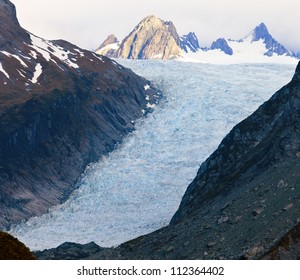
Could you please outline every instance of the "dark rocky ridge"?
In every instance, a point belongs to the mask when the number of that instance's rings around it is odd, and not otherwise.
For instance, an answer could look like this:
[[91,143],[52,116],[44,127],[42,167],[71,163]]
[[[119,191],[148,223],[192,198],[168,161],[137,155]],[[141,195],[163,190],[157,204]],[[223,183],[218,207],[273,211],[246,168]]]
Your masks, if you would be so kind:
[[[0,0],[0,63],[4,71],[0,71],[0,229],[16,222],[43,213],[50,207],[63,201],[74,187],[77,180],[87,164],[98,159],[103,155],[111,151],[133,127],[132,120],[140,117],[148,111],[147,103],[154,104],[158,97],[152,87],[146,91],[144,86],[149,82],[109,59],[79,48],[65,41],[46,41],[31,34],[21,28],[16,17],[15,7],[11,2]],[[41,72],[36,71],[40,67]],[[146,100],[146,94],[150,100]]]
[[[180,206],[173,218],[170,225],[152,233],[127,242],[116,248],[103,250],[95,254],[91,253],[86,259],[259,259],[270,255],[280,257],[276,252],[286,238],[292,237],[293,242],[288,243],[284,248],[291,253],[285,254],[285,258],[299,258],[300,254],[299,248],[300,166],[300,62],[292,81],[274,94],[272,98],[259,107],[252,115],[234,127],[221,143],[217,150],[203,163],[196,177],[187,189]],[[39,258],[54,259],[55,249],[39,252]]]

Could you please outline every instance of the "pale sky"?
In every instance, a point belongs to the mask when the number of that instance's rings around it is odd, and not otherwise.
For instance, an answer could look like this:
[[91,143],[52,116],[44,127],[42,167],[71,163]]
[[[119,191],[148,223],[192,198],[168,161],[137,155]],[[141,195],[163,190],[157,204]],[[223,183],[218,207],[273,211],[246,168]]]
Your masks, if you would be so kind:
[[300,18],[299,14],[300,8],[300,0],[274,0],[270,1],[262,0],[155,0],[79,0],[10,0],[16,5],[18,18],[22,26],[29,31],[41,37],[48,39],[65,39],[83,48],[92,50],[98,47],[109,34],[113,33],[121,40],[145,17],[149,15],[155,15],[163,19],[173,21],[180,36],[192,31],[196,32],[201,46],[209,46],[215,40],[220,37],[235,39],[240,39],[248,35],[253,28],[262,22],[266,24],[272,36],[287,48],[296,51],[300,51]]

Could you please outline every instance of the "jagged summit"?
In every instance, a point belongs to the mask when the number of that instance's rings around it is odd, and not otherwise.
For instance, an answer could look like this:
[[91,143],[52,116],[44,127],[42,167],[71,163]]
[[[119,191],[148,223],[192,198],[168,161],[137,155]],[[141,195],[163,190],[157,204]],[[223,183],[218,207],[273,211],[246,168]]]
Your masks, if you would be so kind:
[[274,39],[269,32],[267,26],[263,23],[261,23],[261,24],[254,28],[254,29],[251,33],[251,42],[256,42],[260,40],[262,40],[265,45],[267,50],[264,54],[264,55],[271,56],[275,54],[278,55],[282,55],[293,56],[292,52],[288,50]]
[[153,15],[144,18],[125,39],[119,42],[113,37],[107,38],[96,51],[99,54],[114,58],[139,59],[177,59],[185,61],[198,61],[212,63],[226,63],[265,62],[290,63],[295,63],[295,58],[299,58],[299,54],[291,52],[273,38],[268,29],[265,23],[261,23],[252,30],[248,36],[238,40],[219,38],[213,42],[210,48],[201,48],[197,37],[194,32],[189,32],[187,35],[179,36],[174,25],[171,21],[165,21]]
[[271,36],[266,25],[263,23],[261,23],[251,32],[252,36],[252,41],[257,41],[261,39],[265,39],[271,37]]
[[[210,48],[203,48],[198,51],[197,54],[200,60],[205,62],[216,61],[219,63],[222,59],[228,63],[257,62],[264,62],[287,63],[296,63],[297,61],[298,55],[291,52],[273,38],[267,27],[264,23],[261,23],[253,29],[247,36],[242,39],[236,40],[220,38],[213,42]],[[219,59],[213,59],[219,56]],[[225,53],[228,56],[224,56]]]
[[118,47],[114,50],[109,51],[104,47],[96,52],[100,54],[105,54],[111,57],[119,58],[136,59],[168,59],[178,57],[182,52],[180,45],[180,38],[173,23],[170,21],[165,21],[155,16],[151,15],[144,18],[133,30],[128,36],[124,38]]
[[97,50],[99,50],[111,44],[114,44],[119,42],[117,38],[114,34],[110,34],[112,35],[109,35],[99,47]]
[[197,37],[195,33],[194,32],[190,32],[186,35],[184,35],[180,37],[181,43],[180,45],[181,47],[186,53],[191,52],[196,52],[200,49],[200,45]]
[[212,43],[211,48],[209,49],[213,50],[217,49],[222,50],[225,54],[229,55],[233,55],[233,51],[231,47],[230,48],[227,42],[228,41],[223,38],[220,38],[218,39]]
[[103,42],[96,50],[95,52],[99,54],[104,55],[110,57],[114,55],[115,50],[117,50],[120,45],[120,44],[118,40],[114,34],[112,34],[108,36]]

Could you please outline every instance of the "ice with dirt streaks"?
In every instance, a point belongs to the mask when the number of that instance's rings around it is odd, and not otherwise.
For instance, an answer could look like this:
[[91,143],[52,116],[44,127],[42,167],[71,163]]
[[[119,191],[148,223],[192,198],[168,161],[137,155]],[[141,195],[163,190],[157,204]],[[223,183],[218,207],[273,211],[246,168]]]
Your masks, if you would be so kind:
[[195,176],[201,163],[215,150],[222,139],[236,124],[249,115],[261,104],[291,79],[295,65],[258,64],[215,65],[196,63],[186,63],[175,61],[135,61],[117,60],[122,64],[148,79],[163,92],[163,97],[160,103],[152,113],[135,123],[135,129],[116,150],[96,163],[89,165],[82,179],[79,187],[64,204],[52,208],[47,214],[33,218],[12,228],[11,232],[33,250],[55,247],[66,241],[81,243],[95,242],[101,246],[115,246],[125,241],[150,232],[167,225],[176,210],[187,187]]

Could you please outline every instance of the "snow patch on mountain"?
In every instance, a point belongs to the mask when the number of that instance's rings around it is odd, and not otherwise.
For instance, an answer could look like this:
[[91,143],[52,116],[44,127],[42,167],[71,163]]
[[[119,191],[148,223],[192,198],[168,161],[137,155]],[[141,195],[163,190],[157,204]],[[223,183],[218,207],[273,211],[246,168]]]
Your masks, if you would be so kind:
[[42,67],[40,63],[38,63],[35,67],[35,71],[32,78],[31,82],[33,83],[37,83],[39,77],[42,73]]
[[9,79],[10,78],[9,74],[5,71],[2,65],[2,63],[0,63],[0,72],[1,72]]
[[1,51],[2,53],[9,57],[13,57],[18,60],[23,67],[28,68],[28,67],[22,59],[18,56],[14,54],[12,54],[6,51]]
[[[77,64],[69,58],[69,54],[75,55],[77,54],[72,53],[68,50],[65,50],[61,47],[56,45],[50,41],[45,40],[32,34],[30,34],[30,36],[32,43],[31,47],[36,51],[42,55],[47,61],[51,60],[56,63],[52,58],[54,56],[61,60],[63,62],[71,67],[75,68],[79,68],[78,64]],[[34,55],[34,56],[36,60],[36,55]]]
[[135,123],[135,129],[116,150],[96,163],[89,165],[83,175],[78,188],[65,203],[49,210],[48,214],[33,218],[12,228],[10,232],[33,250],[55,247],[66,241],[81,243],[94,241],[101,246],[113,246],[141,235],[148,233],[168,224],[178,207],[185,190],[196,174],[200,165],[217,147],[222,139],[236,124],[249,115],[278,89],[289,81],[294,73],[294,65],[257,64],[215,65],[195,63],[184,63],[176,61],[145,61],[117,60],[122,64],[150,80],[162,90],[164,97],[153,113]]
[[268,51],[262,39],[252,42],[250,37],[242,41],[226,40],[227,44],[232,50],[233,54],[229,55],[220,49],[206,50],[200,50],[195,53],[188,53],[181,57],[177,59],[181,61],[206,63],[217,64],[229,64],[252,63],[268,63],[287,64],[291,64],[295,65],[298,60],[295,58],[290,56],[273,54],[272,56],[263,55]]

